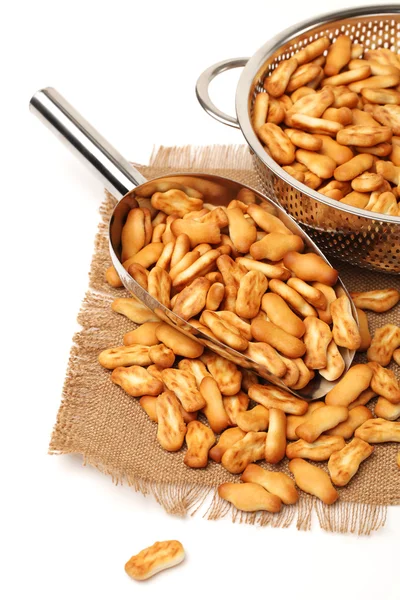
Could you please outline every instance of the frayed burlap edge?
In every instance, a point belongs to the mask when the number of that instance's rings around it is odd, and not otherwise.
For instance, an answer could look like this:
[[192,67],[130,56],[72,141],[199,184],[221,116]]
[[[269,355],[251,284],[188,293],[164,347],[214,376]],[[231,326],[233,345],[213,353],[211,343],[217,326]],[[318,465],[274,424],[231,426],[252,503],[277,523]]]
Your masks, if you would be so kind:
[[[94,375],[92,360],[88,358],[88,349],[93,349],[91,339],[94,323],[104,323],[107,318],[107,310],[116,293],[107,293],[107,287],[97,286],[99,269],[104,273],[103,265],[109,262],[108,252],[104,251],[104,239],[107,235],[109,208],[115,201],[109,193],[100,209],[101,219],[95,241],[95,247],[89,276],[91,289],[86,293],[78,317],[81,330],[74,335],[69,362],[56,424],[53,431],[48,453],[54,455],[77,453],[83,455],[83,464],[92,466],[112,478],[115,484],[126,483],[144,495],[151,494],[167,513],[180,516],[193,515],[200,511],[207,520],[215,520],[230,516],[233,522],[286,528],[295,523],[298,530],[307,531],[311,529],[312,517],[315,513],[321,527],[325,531],[368,535],[384,526],[387,514],[387,506],[350,502],[340,502],[328,507],[315,498],[303,495],[297,504],[284,507],[280,513],[273,514],[262,511],[255,513],[244,513],[219,497],[216,488],[188,483],[175,484],[151,481],[103,464],[88,452],[81,451],[86,440],[74,438],[73,430],[68,421],[71,410],[76,420],[80,417],[80,396],[85,389],[90,389],[90,382]],[[171,172],[196,170],[218,172],[215,165],[224,165],[224,170],[252,171],[252,162],[247,146],[236,146],[184,147],[178,148],[160,147],[153,150],[149,167],[136,166],[149,178]]]

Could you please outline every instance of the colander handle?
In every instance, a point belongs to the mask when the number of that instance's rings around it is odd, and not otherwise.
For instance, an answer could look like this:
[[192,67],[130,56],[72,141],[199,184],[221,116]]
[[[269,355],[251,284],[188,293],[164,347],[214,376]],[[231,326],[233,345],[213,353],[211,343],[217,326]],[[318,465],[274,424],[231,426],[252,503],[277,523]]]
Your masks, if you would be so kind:
[[92,126],[68,103],[66,99],[53,88],[48,87],[38,91],[30,100],[30,109],[58,138],[94,172],[106,188],[118,200],[135,187],[146,182],[145,178]]
[[240,67],[244,67],[250,58],[241,57],[243,58],[228,59],[215,64],[211,66],[202,73],[198,79],[196,85],[196,94],[200,104],[209,115],[226,125],[236,128],[240,128],[237,118],[229,115],[218,109],[209,96],[209,86],[212,80],[218,75],[225,71]]

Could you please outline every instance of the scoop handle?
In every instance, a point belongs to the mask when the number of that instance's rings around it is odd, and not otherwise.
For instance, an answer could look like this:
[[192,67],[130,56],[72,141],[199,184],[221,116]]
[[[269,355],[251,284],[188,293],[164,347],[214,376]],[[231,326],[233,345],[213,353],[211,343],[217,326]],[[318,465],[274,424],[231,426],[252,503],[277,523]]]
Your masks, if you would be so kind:
[[147,181],[113,146],[68,103],[66,99],[53,88],[47,87],[36,92],[31,99],[29,107],[32,113],[36,115],[71,151],[87,165],[102,182],[108,191],[118,200],[135,187]]

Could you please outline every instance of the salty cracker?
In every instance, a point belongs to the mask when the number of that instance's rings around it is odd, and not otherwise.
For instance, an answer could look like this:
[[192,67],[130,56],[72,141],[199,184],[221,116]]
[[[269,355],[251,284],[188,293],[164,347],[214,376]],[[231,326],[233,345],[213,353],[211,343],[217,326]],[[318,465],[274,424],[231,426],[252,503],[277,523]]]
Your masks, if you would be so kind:
[[325,400],[326,404],[330,406],[342,406],[347,407],[358,398],[363,391],[367,389],[370,385],[373,373],[372,369],[367,365],[363,364],[359,364],[351,367],[343,377],[327,394]]
[[268,435],[264,432],[250,432],[245,435],[245,437],[237,442],[224,453],[221,460],[221,464],[231,473],[239,473],[243,472],[247,465],[251,463],[264,458],[265,442]]
[[393,358],[396,363],[400,366],[400,347],[399,349],[394,351],[393,354]]
[[317,134],[335,136],[343,129],[343,125],[340,123],[326,119],[314,117],[299,113],[292,113],[290,119],[290,126],[300,129],[313,134]]
[[165,323],[160,323],[155,332],[158,340],[173,351],[175,355],[190,358],[197,358],[202,355],[204,349],[203,345],[187,336],[183,333],[172,326]]
[[300,130],[293,129],[287,128],[289,129],[285,129],[285,133],[296,147],[300,148],[314,152],[318,152],[322,146],[322,140],[312,135]]
[[326,58],[326,62],[324,68],[325,75],[330,76],[338,74],[344,66],[345,67],[350,61],[352,49],[352,43],[350,37],[346,35],[339,35],[333,44],[330,45]]
[[[174,251],[175,243],[174,241],[170,241],[165,244],[159,257],[155,265],[164,269],[168,269],[170,267],[170,263],[173,252]],[[194,263],[195,258],[193,258]],[[170,275],[171,278],[171,272]],[[129,268],[128,271],[129,273]]]
[[176,565],[183,561],[184,557],[184,549],[181,543],[175,540],[156,542],[151,546],[143,550],[136,555],[132,556],[125,566],[125,570],[128,575],[134,579],[139,580],[144,580],[149,578],[161,571],[167,569]]
[[304,335],[305,329],[303,322],[289,307],[283,298],[278,294],[269,292],[268,294],[264,294],[261,304],[262,309],[267,315],[270,321],[291,335],[300,338]]
[[350,411],[354,408],[358,406],[364,406],[373,398],[377,396],[377,394],[369,387],[363,391],[355,400],[348,405],[348,410]]
[[366,313],[361,309],[356,307],[357,314],[358,318],[358,325],[361,338],[361,343],[357,351],[359,352],[363,352],[367,351],[371,344],[372,338],[369,329],[368,319]]
[[250,324],[238,316],[234,313],[230,311],[216,311],[217,316],[231,325],[237,328],[243,337],[248,340],[251,340],[252,337]]
[[148,321],[160,321],[150,309],[139,301],[135,296],[131,298],[117,298],[112,302],[111,307],[113,311],[123,315],[132,321],[138,324],[142,324]]
[[324,36],[308,44],[303,48],[296,53],[295,57],[299,65],[306,63],[313,60],[322,54],[330,45],[330,39]]
[[370,385],[373,390],[377,395],[382,396],[394,404],[400,403],[400,382],[398,381],[394,372],[381,366],[379,363],[373,361],[368,363],[368,366],[373,373]]
[[[393,403],[380,395],[374,409],[375,416],[388,420],[392,421],[397,420],[400,416],[400,403],[396,404]],[[370,417],[372,419],[372,413]]]
[[380,75],[369,77],[359,81],[349,83],[348,87],[352,92],[361,93],[361,90],[367,88],[379,89],[390,88],[398,85],[400,81],[400,71],[396,72],[398,73],[394,73],[385,75]]
[[304,342],[282,329],[278,326],[261,318],[257,318],[252,321],[251,328],[251,332],[255,340],[267,343],[270,345],[282,354],[290,358],[297,358],[303,356],[306,351],[306,346]]
[[188,424],[185,438],[187,446],[187,451],[184,458],[184,464],[192,468],[206,468],[208,461],[209,449],[215,444],[215,436],[211,429],[199,421],[195,420]]
[[326,354],[327,364],[323,369],[319,369],[319,372],[322,377],[328,381],[334,381],[338,379],[343,373],[345,369],[345,363],[343,358],[335,342],[332,339],[326,350]]
[[[251,244],[255,242],[257,235],[256,226],[248,222],[239,208],[229,208],[226,212],[229,222],[229,235],[233,243],[236,250],[244,254],[248,252]],[[260,131],[269,125],[266,123]]]
[[387,192],[381,193],[380,191],[372,192],[372,193],[369,201],[365,207],[365,210],[369,210],[374,212],[397,216],[397,201],[395,195],[391,192]]
[[294,390],[300,390],[306,387],[311,380],[315,377],[315,371],[307,367],[301,357],[296,359],[292,359],[295,363],[299,370],[299,378],[295,384],[290,387]]
[[99,363],[104,367],[108,369],[114,369],[118,367],[127,367],[135,365],[144,366],[148,366],[154,362],[149,355],[150,346],[146,346],[141,344],[133,344],[128,346],[124,346],[106,349],[99,354],[98,359]]
[[254,464],[249,464],[241,476],[242,481],[249,483],[254,483],[262,486],[269,492],[279,497],[283,503],[287,505],[294,504],[298,501],[299,496],[293,480],[286,474],[279,472],[274,472],[266,470],[259,466]]
[[348,418],[348,409],[343,406],[323,406],[312,413],[305,422],[299,425],[296,429],[295,433],[300,438],[310,443],[314,442],[322,433],[331,429]]
[[334,503],[338,499],[339,495],[333,486],[327,473],[320,468],[310,464],[306,460],[299,458],[294,458],[289,463],[289,469],[294,475],[296,484],[300,489],[309,494],[316,496],[324,503],[329,505]]
[[207,252],[198,258],[187,268],[173,278],[171,276],[173,287],[179,290],[188,285],[195,279],[203,274],[204,271],[213,265],[221,254],[220,250],[214,249]]
[[157,429],[157,439],[163,449],[172,452],[178,451],[182,447],[187,429],[183,419],[182,413],[180,409],[180,404],[175,394],[171,390],[158,395],[156,407],[158,428]]
[[280,165],[290,165],[295,159],[295,147],[289,138],[279,126],[274,123],[266,123],[257,132],[260,139],[266,146],[273,159]]
[[285,364],[278,353],[276,351],[271,345],[263,342],[248,342],[248,346],[244,354],[249,358],[267,369],[272,374],[280,378],[284,376],[287,369]]
[[170,307],[171,279],[169,275],[165,270],[158,266],[155,266],[150,272],[148,276],[148,291],[151,296],[157,300],[167,308],[171,308]]
[[251,399],[269,409],[272,408],[276,408],[280,409],[287,414],[298,415],[304,415],[309,407],[307,402],[296,397],[286,391],[271,385],[266,385],[254,384],[249,389],[248,394]]
[[341,436],[345,439],[350,439],[353,435],[355,430],[364,422],[369,419],[373,417],[372,412],[366,407],[361,405],[355,407],[349,411],[347,419],[339,424],[335,427],[325,432],[329,435],[336,436]]
[[145,222],[145,216],[142,208],[134,208],[129,211],[125,224],[122,229],[121,236],[122,253],[121,256],[122,261],[125,261],[136,254],[140,250],[142,249],[145,244],[146,234],[144,220]]
[[163,369],[154,364],[153,364],[148,367],[147,368],[147,373],[159,381],[163,384],[163,391],[167,390],[166,386],[164,386],[161,374]]
[[281,61],[277,67],[272,73],[271,75],[264,80],[264,89],[272,96],[278,98],[284,94],[292,74],[296,71],[298,64],[297,59],[293,57],[289,59]]
[[216,311],[220,305],[224,297],[224,289],[225,289],[223,284],[219,282],[215,282],[211,284],[211,285],[207,293],[205,306],[207,310]]
[[249,342],[242,336],[237,328],[218,317],[216,313],[211,311],[206,310],[202,312],[199,322],[209,328],[217,339],[234,349],[240,351],[246,350]]
[[[374,106],[372,114],[374,118],[383,125],[389,127],[395,136],[400,135],[400,106],[391,104],[387,104],[384,106]],[[399,73],[399,80],[400,78],[400,71]]]
[[387,311],[394,307],[400,301],[400,293],[397,289],[391,288],[384,288],[386,289],[375,290],[371,290],[363,292],[350,292],[350,295],[356,307],[365,310],[370,310],[379,313]]
[[359,438],[369,443],[400,442],[400,422],[389,421],[382,418],[376,418],[374,419],[370,419],[366,421],[358,428],[356,430],[354,434],[355,438]]
[[178,365],[178,369],[190,372],[195,378],[197,386],[199,387],[203,378],[209,376],[209,373],[201,360],[185,358],[179,361]]
[[270,512],[279,512],[281,508],[281,502],[280,498],[267,492],[262,486],[255,483],[223,483],[218,488],[218,493],[220,497],[231,503],[238,509],[247,512],[252,512],[262,510]]
[[111,376],[111,380],[122,388],[128,394],[136,397],[146,395],[158,396],[163,390],[163,386],[162,382],[155,378],[144,368],[137,365],[129,367],[118,367],[114,369]]
[[260,405],[256,405],[253,409],[239,412],[236,418],[236,423],[241,430],[247,433],[251,431],[256,432],[262,431],[266,431],[268,427],[269,421],[269,410]]
[[162,242],[162,237],[164,233],[166,228],[166,224],[164,223],[158,223],[154,228],[153,230],[151,242]]
[[382,176],[377,173],[371,173],[365,172],[360,175],[354,179],[351,183],[351,187],[357,192],[373,192],[379,189],[383,183],[384,180]]
[[390,362],[394,352],[400,345],[400,327],[393,324],[388,323],[377,329],[375,332],[367,352],[367,357],[369,361],[374,361],[383,366],[387,366]]
[[175,219],[171,225],[171,232],[177,237],[184,233],[189,237],[191,246],[193,248],[201,243],[216,244],[220,242],[221,238],[220,230],[217,224],[213,222],[202,222],[191,219]]
[[189,372],[177,369],[167,368],[162,371],[161,374],[162,380],[169,390],[173,391],[176,395],[186,411],[191,412],[202,409],[205,406],[206,402],[197,388],[194,376]]
[[156,405],[157,403],[157,396],[150,396],[146,395],[141,397],[139,401],[140,405],[149,417],[153,422],[158,422]]
[[290,127],[293,127],[292,118],[294,114],[299,114],[315,118],[320,118],[329,106],[331,106],[334,101],[335,96],[331,88],[327,87],[317,92],[313,92],[309,90],[309,93],[302,92],[301,98],[294,94],[292,96],[294,102],[292,106],[286,113],[285,120],[285,124]]
[[319,289],[308,284],[302,280],[298,278],[294,277],[290,277],[287,281],[287,285],[291,287],[297,291],[301,295],[313,306],[318,309],[322,309],[322,310],[327,308],[327,300],[325,295]]
[[310,171],[323,179],[328,179],[332,177],[336,168],[336,162],[328,156],[320,154],[309,150],[300,149],[296,151],[296,160],[306,166]]
[[391,104],[400,104],[400,92],[395,90],[389,89],[369,88],[365,88],[361,90],[361,94],[366,101],[370,103],[378,104],[382,105]]
[[316,461],[324,461],[329,459],[333,452],[340,450],[346,445],[343,437],[338,435],[320,435],[318,439],[311,443],[307,442],[302,439],[287,445],[286,451],[286,455],[289,460],[296,458],[301,458]]
[[300,416],[292,415],[288,415],[286,421],[286,438],[291,441],[294,441],[299,439],[295,431],[298,426],[306,421],[309,416],[316,410],[321,407],[326,405],[323,401],[315,401],[309,403],[307,410],[304,414]]
[[220,433],[229,426],[229,418],[224,407],[221,393],[215,380],[210,376],[208,376],[203,378],[199,387],[200,394],[204,399],[206,404],[202,409],[202,411],[205,415],[213,432]]
[[280,355],[282,361],[285,363],[286,368],[286,372],[282,379],[282,383],[284,383],[287,387],[291,387],[295,385],[299,381],[300,375],[299,367],[296,364],[292,359],[282,355]]
[[242,376],[242,381],[241,385],[242,389],[244,392],[248,392],[249,387],[254,384],[257,384],[259,380],[258,377],[254,371],[251,371],[245,368],[241,368]]
[[241,388],[242,374],[234,363],[212,352],[207,351],[202,355],[201,360],[206,366],[208,370],[216,381],[221,392],[225,396],[232,396],[238,394]]
[[269,418],[268,433],[265,445],[265,461],[268,463],[275,464],[279,462],[284,458],[286,450],[286,415],[281,409],[271,408],[269,411]]
[[263,208],[259,205],[255,204],[250,204],[248,207],[247,212],[253,219],[258,226],[266,232],[269,233],[274,232],[285,233],[289,235],[292,233],[284,224],[279,218],[268,212]]
[[266,259],[274,262],[282,260],[289,251],[302,251],[304,248],[304,242],[300,236],[292,234],[289,235],[278,232],[268,233],[259,240],[252,244],[250,248],[250,253],[253,259],[258,260]]
[[203,201],[199,198],[195,198],[189,197],[186,193],[181,190],[175,189],[171,189],[165,192],[157,192],[152,195],[151,199],[151,203],[154,208],[163,212],[168,215],[176,215],[179,217],[183,217],[188,212],[200,210],[203,208]]
[[172,367],[175,361],[175,355],[171,349],[166,347],[164,344],[158,344],[158,345],[150,347],[149,352],[149,357],[152,362],[162,369]]
[[[354,180],[364,172],[371,168],[373,164],[374,160],[372,155],[367,153],[362,153],[355,156],[348,161],[342,164],[335,169],[333,175],[336,180],[343,182]],[[355,191],[361,192],[360,189]]]
[[335,343],[340,346],[353,350],[357,350],[361,343],[361,336],[356,322],[352,314],[350,301],[346,295],[343,295],[332,303],[330,307],[333,323],[333,327],[332,332]]
[[[316,309],[309,304],[301,295],[282,281],[278,279],[271,279],[269,282],[269,290],[278,295],[289,305],[289,307],[299,314],[304,317],[317,315]],[[265,295],[262,301],[263,304]],[[268,292],[267,296],[269,296]]]
[[305,333],[303,339],[306,349],[306,351],[303,359],[307,367],[313,369],[324,369],[327,365],[327,349],[332,339],[332,333],[328,324],[315,317],[307,317],[303,320],[305,327]]
[[148,290],[148,281],[149,271],[140,265],[136,263],[132,263],[128,268],[128,272],[131,276],[143,289]]
[[337,86],[346,85],[366,79],[371,73],[370,65],[366,64],[356,69],[352,69],[326,78],[321,82],[321,85],[326,86]]
[[256,316],[260,309],[261,300],[268,287],[268,280],[261,272],[253,270],[250,271],[241,279],[236,300],[236,312],[239,317],[244,318],[251,319]]
[[390,127],[384,126],[353,125],[342,129],[337,132],[336,140],[339,144],[351,146],[367,147],[374,146],[377,144],[390,141],[393,133]]
[[175,314],[187,321],[202,311],[206,304],[208,293],[211,287],[211,283],[206,277],[197,277],[177,295],[173,309]]
[[[322,141],[322,145],[318,153],[327,156],[334,160],[337,165],[340,165],[352,159],[354,155],[352,151],[349,147],[340,144],[329,136],[325,135],[318,134],[314,136]],[[324,187],[329,190],[328,185]],[[318,190],[322,193],[325,191]]]
[[[157,411],[157,396],[142,396],[139,402],[141,406],[149,417],[153,422],[158,422]],[[181,404],[179,402],[179,407],[182,414],[183,419],[186,424],[192,421],[197,419],[197,411],[190,413],[184,410]]]
[[229,425],[237,425],[237,420],[239,413],[247,410],[249,403],[249,399],[246,393],[240,390],[239,393],[234,395],[226,396],[223,397],[223,401],[224,407],[228,415],[229,419]]
[[[172,281],[180,274],[185,271],[200,258],[201,254],[198,250],[193,250],[185,255],[174,267],[170,269],[169,274]],[[173,248],[168,252],[172,255]],[[165,246],[166,249],[169,244],[175,244],[171,242]]]
[[334,95],[334,101],[332,105],[335,108],[348,107],[352,109],[359,106],[359,98],[357,94],[349,89],[349,87],[345,86],[334,86],[330,88]]
[[377,173],[381,174],[385,180],[389,181],[397,186],[400,184],[400,167],[396,166],[390,161],[378,160],[375,165]]
[[220,463],[222,457],[225,452],[237,442],[241,440],[245,437],[246,433],[238,427],[232,427],[222,432],[220,436],[217,444],[212,447],[208,454],[209,458],[218,463]]
[[190,251],[191,247],[190,240],[186,233],[181,233],[176,239],[174,246],[173,252],[171,256],[170,265],[172,269],[177,263],[178,264],[183,257]]
[[369,445],[368,443],[355,437],[352,441],[339,451],[333,453],[330,458],[328,464],[328,468],[331,479],[334,484],[341,487],[347,485],[351,479],[357,472],[361,463],[365,460],[372,454],[374,447]]
[[288,252],[284,259],[284,263],[285,267],[292,271],[296,276],[304,281],[319,282],[331,286],[336,284],[338,277],[338,271],[332,267],[320,256],[312,252],[305,254],[301,254],[297,252]]
[[252,124],[255,132],[257,132],[260,127],[265,124],[267,120],[269,100],[269,94],[264,92],[257,94],[255,99],[253,107]]
[[311,83],[318,78],[322,79],[323,75],[323,71],[321,67],[317,64],[313,63],[306,64],[300,65],[292,75],[287,86],[286,90],[289,94],[299,88]]

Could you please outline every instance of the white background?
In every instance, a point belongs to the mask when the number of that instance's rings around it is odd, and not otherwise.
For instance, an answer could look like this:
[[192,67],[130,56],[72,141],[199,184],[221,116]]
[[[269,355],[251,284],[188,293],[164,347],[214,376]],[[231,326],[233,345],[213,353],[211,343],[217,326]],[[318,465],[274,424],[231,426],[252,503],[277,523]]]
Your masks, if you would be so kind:
[[[50,436],[56,418],[72,336],[77,327],[76,317],[87,286],[87,277],[103,191],[100,185],[28,111],[29,98],[39,87],[54,86],[129,159],[146,164],[154,145],[242,143],[241,133],[215,122],[199,107],[193,90],[200,71],[223,58],[252,55],[262,44],[285,27],[322,12],[348,6],[348,0],[259,1],[205,0],[196,3],[179,1],[53,1],[20,2],[16,0],[1,5],[1,121],[0,138],[2,158],[2,318],[1,505],[1,558],[0,596],[6,599],[35,597],[47,599],[120,598],[249,598],[347,599],[354,598],[391,600],[400,599],[399,569],[400,507],[389,509],[386,527],[368,538],[323,533],[315,522],[311,533],[231,524],[230,520],[209,522],[198,517],[182,519],[168,516],[151,497],[144,498],[126,486],[114,486],[110,478],[82,464],[80,456],[51,457],[46,454]],[[122,568],[129,557],[155,540],[179,538],[188,552],[185,563],[142,584],[130,580]],[[216,81],[213,92],[221,107],[232,112],[238,71]]]

